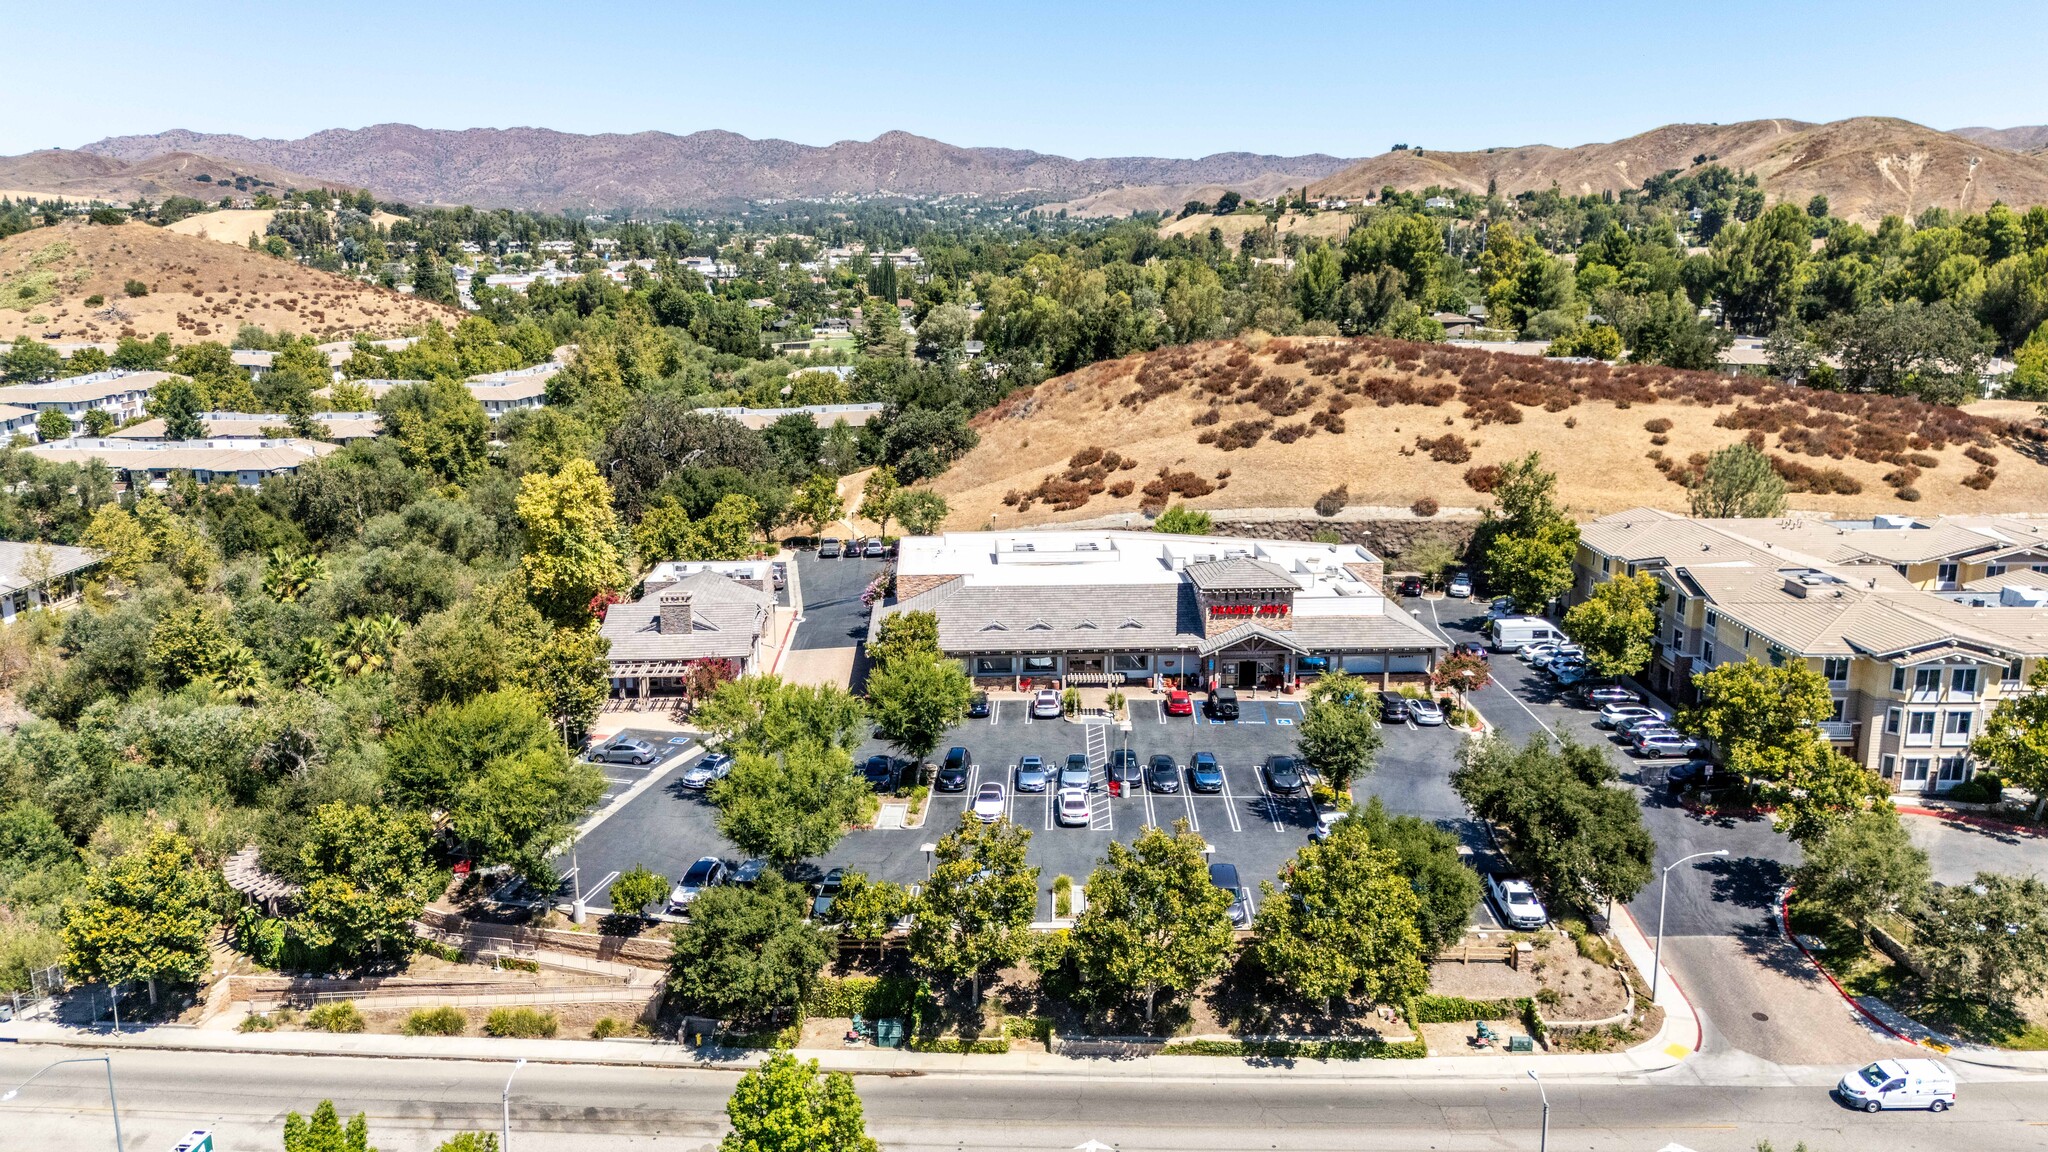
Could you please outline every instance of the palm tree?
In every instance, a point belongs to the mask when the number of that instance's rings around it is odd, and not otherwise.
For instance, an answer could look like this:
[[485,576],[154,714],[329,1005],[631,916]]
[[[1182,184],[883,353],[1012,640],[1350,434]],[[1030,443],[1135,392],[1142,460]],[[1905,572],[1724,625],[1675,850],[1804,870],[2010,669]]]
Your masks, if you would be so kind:
[[301,554],[280,545],[271,550],[263,581],[264,592],[280,603],[295,603],[315,583],[326,576],[326,565],[319,555]]
[[221,652],[217,658],[217,666],[210,676],[217,690],[244,704],[254,704],[262,699],[268,686],[264,667],[254,652],[244,644],[236,643]]
[[387,669],[397,646],[406,631],[406,625],[393,615],[385,614],[377,617],[353,617],[337,626],[334,642],[335,662],[340,670],[351,677]]

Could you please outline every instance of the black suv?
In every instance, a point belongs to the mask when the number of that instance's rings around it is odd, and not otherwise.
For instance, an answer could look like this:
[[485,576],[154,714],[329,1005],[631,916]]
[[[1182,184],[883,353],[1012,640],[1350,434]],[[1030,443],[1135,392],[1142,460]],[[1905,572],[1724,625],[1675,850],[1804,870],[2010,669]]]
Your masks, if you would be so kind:
[[1382,721],[1386,723],[1405,723],[1410,719],[1410,712],[1407,698],[1396,692],[1382,692],[1378,694]]
[[964,792],[967,788],[971,756],[965,747],[956,746],[948,750],[934,777],[933,788],[940,792]]
[[1219,687],[1211,692],[1208,698],[1207,707],[1210,718],[1216,720],[1237,720],[1240,714],[1235,690],[1229,687]]

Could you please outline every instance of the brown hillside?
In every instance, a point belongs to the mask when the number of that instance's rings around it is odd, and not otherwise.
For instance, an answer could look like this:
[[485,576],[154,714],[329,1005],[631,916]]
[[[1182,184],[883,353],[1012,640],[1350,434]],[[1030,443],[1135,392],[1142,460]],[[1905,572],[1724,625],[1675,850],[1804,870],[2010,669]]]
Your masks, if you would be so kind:
[[2000,129],[1985,127],[1970,127],[1951,130],[1952,134],[1977,142],[2019,152],[2037,152],[2048,147],[2048,125],[2033,125]]
[[1786,120],[1762,120],[1729,125],[1670,125],[1620,141],[1569,148],[1538,146],[1471,152],[1393,152],[1369,159],[1313,186],[1318,194],[1365,196],[1387,185],[1413,191],[1435,184],[1483,193],[1490,182],[1504,195],[1556,186],[1577,194],[1631,189],[1658,171],[1691,169],[1694,158],[1705,154],[1726,167],[1757,173],[1771,199],[1802,202],[1817,193],[1826,195],[1835,214],[1872,224],[1887,214],[1912,216],[1932,205],[1979,212],[1995,200],[2021,207],[2048,202],[2048,161],[1892,118],[1856,118],[1818,125]]
[[[1909,400],[1820,392],[1751,379],[1649,367],[1582,364],[1372,338],[1212,342],[1101,363],[1015,394],[976,420],[981,443],[934,484],[952,502],[954,527],[1095,519],[1183,501],[1195,508],[1304,508],[1342,485],[1349,505],[1406,508],[1425,496],[1447,509],[1486,505],[1484,469],[1539,449],[1561,476],[1561,497],[1575,512],[1599,514],[1639,505],[1685,508],[1683,478],[1695,456],[1746,438],[1761,442],[1792,483],[1792,507],[1836,511],[1986,512],[2041,507],[2048,499],[2048,460],[2038,422],[1987,418]],[[1917,489],[1917,503],[1895,494],[1899,485]]]
[[[50,149],[12,157],[0,157],[0,187],[11,194],[128,203],[140,197],[160,201],[171,195],[184,195],[211,202],[233,192],[232,177],[240,175],[274,186],[275,191],[321,187],[340,189],[345,185],[288,172],[272,166],[183,152],[167,153],[132,162],[80,151]],[[196,180],[202,174],[212,177],[210,183]]]
[[[0,240],[0,342],[20,335],[103,342],[127,333],[145,337],[168,331],[177,342],[230,337],[244,323],[333,338],[364,332],[392,334],[431,318],[453,325],[462,312],[238,247],[135,223],[109,227],[71,221]],[[131,299],[123,290],[131,278],[149,286],[149,295]],[[84,299],[96,294],[105,298],[100,307],[87,307]]]

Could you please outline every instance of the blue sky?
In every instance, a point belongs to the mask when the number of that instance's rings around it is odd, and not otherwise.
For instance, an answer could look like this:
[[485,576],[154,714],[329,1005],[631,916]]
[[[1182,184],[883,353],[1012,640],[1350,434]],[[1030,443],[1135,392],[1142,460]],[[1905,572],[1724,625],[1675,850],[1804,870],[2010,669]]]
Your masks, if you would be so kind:
[[1391,3],[1259,4],[1070,2],[899,4],[615,2],[213,2],[183,7],[112,0],[72,14],[64,6],[0,0],[6,64],[0,70],[0,155],[176,127],[270,137],[393,121],[448,128],[530,125],[582,132],[727,130],[817,144],[901,129],[959,144],[1019,147],[1071,155],[1196,155],[1223,150],[1370,155],[1399,142],[1442,149],[1609,140],[1669,122],[1893,115],[1940,127],[2048,123],[2048,71],[2039,60],[2040,3],[1641,3]]

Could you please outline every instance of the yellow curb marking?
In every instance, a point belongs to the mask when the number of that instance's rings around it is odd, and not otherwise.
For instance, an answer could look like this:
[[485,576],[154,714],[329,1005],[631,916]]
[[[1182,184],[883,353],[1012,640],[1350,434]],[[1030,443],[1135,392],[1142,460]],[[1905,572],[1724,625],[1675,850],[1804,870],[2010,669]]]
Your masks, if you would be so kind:
[[1685,1045],[1674,1043],[1666,1046],[1663,1050],[1666,1054],[1676,1059],[1683,1059],[1690,1055],[1692,1050]]

